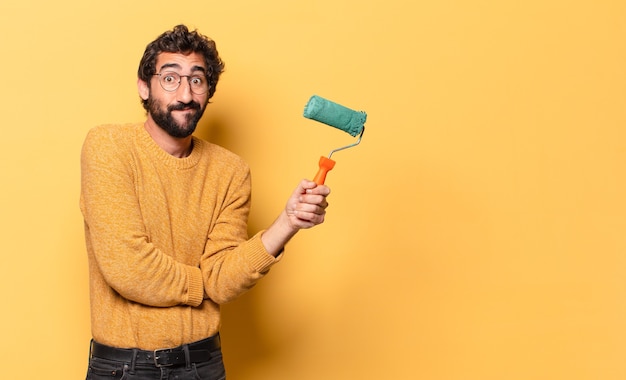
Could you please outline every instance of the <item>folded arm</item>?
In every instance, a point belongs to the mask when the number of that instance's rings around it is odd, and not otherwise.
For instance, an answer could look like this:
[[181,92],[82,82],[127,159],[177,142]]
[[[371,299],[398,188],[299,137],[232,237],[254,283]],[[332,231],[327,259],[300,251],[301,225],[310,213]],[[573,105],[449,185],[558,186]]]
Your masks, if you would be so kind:
[[202,302],[203,294],[202,276],[199,268],[178,262],[155,246],[150,240],[142,219],[133,179],[136,174],[131,164],[132,160],[119,154],[117,149],[108,146],[106,139],[94,140],[90,133],[85,142],[81,158],[81,208],[85,222],[85,229],[88,247],[104,279],[108,285],[125,298],[146,305],[164,307],[184,304],[196,306]]

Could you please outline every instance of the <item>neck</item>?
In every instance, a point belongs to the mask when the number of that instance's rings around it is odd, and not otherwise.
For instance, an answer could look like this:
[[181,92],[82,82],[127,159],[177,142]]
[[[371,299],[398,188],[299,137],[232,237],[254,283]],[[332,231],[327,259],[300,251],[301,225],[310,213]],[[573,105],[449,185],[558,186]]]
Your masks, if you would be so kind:
[[156,124],[152,118],[148,117],[148,120],[144,123],[144,127],[148,133],[159,147],[171,155],[178,158],[183,158],[189,156],[193,147],[192,146],[192,135],[184,138],[177,138],[171,136]]

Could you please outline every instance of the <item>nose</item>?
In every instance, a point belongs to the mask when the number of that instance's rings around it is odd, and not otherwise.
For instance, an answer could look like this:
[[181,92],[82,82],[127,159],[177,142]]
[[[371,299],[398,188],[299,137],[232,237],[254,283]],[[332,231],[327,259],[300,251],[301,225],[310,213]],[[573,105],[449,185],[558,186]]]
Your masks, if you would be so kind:
[[176,94],[177,96],[177,100],[182,103],[188,103],[192,100],[193,96],[190,85],[189,81],[189,77],[184,76],[186,77],[181,77],[181,81]]

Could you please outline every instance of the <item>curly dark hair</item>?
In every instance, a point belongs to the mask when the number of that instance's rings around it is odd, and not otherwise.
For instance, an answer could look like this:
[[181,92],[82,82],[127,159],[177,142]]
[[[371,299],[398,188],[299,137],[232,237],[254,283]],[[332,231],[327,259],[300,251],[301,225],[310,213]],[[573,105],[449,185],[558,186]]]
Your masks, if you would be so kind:
[[[201,34],[196,30],[190,32],[186,25],[177,25],[172,30],[164,32],[155,40],[147,45],[139,65],[138,72],[138,77],[150,86],[150,79],[156,72],[156,63],[158,55],[163,52],[189,54],[194,53],[199,53],[203,56],[207,69],[207,77],[209,85],[208,100],[214,95],[219,77],[224,70],[225,66],[218,53],[215,42],[209,38]],[[142,99],[143,107],[148,111],[148,101]]]

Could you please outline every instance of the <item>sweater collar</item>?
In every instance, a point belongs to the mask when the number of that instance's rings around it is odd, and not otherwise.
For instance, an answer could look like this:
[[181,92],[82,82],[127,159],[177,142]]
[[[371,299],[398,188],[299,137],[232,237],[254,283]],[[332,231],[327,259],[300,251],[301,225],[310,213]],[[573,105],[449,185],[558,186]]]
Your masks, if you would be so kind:
[[158,146],[156,143],[145,129],[142,124],[139,124],[136,130],[137,139],[140,149],[143,149],[157,160],[170,167],[178,169],[187,169],[196,165],[199,161],[203,147],[202,140],[192,135],[192,149],[189,156],[182,158],[178,158],[171,155]]

